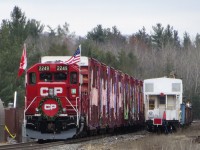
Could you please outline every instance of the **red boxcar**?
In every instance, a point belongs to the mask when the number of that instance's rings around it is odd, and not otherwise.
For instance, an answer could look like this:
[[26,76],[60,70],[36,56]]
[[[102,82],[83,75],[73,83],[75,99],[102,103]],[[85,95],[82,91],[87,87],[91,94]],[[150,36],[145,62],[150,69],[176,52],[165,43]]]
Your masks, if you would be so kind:
[[112,130],[123,127],[128,127],[135,128],[144,124],[144,109],[142,88],[143,82],[132,77],[102,63],[92,58],[85,57],[81,57],[81,62],[78,64],[67,65],[62,63],[62,61],[66,60],[70,57],[43,57],[42,62],[34,65],[27,70],[26,79],[26,104],[25,113],[26,133],[28,137],[39,139],[64,139],[79,135],[103,131]]

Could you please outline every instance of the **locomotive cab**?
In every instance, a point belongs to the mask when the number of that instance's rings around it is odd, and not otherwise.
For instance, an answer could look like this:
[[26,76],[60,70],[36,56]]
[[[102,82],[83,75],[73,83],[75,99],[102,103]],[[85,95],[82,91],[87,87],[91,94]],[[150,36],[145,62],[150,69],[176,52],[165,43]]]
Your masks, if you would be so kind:
[[33,66],[27,71],[26,78],[26,90],[25,111],[26,135],[31,138],[52,139],[64,139],[73,137],[76,133],[76,131],[78,124],[78,120],[79,116],[78,112],[79,100],[79,72],[78,65],[75,64],[71,65],[67,65],[60,63],[38,63]]

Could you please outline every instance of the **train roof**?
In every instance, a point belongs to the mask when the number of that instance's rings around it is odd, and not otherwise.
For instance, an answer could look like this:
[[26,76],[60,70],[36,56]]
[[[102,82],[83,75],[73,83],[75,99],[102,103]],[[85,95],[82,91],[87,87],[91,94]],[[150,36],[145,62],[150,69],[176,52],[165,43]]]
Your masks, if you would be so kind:
[[[72,57],[73,56],[44,56],[42,57],[41,58],[41,63],[54,62],[55,62],[58,61],[56,62],[62,61],[64,61],[62,62],[66,61]],[[81,56],[81,61],[78,63],[76,63],[80,66],[88,66],[88,62],[89,58],[85,56]]]
[[164,77],[160,77],[162,78],[158,78],[146,79],[144,81],[144,92],[150,94],[154,94],[156,95],[161,93],[168,94],[179,94],[183,92],[183,88],[182,81],[181,79],[170,78]]
[[173,78],[163,77],[159,77],[161,78],[156,78],[146,79],[143,81],[148,82],[156,82],[160,81],[165,82],[177,82],[182,83],[182,80],[181,79]]

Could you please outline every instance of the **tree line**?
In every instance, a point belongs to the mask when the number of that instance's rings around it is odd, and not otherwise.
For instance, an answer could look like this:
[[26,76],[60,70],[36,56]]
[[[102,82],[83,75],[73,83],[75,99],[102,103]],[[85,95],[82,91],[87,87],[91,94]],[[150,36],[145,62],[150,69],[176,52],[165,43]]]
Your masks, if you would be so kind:
[[142,80],[149,78],[153,78],[167,76],[172,72],[179,78],[183,79],[184,89],[184,101],[188,101],[192,102],[194,115],[195,118],[200,118],[199,108],[200,104],[199,100],[200,96],[200,35],[197,33],[195,38],[192,42],[189,33],[185,32],[182,38],[179,36],[177,31],[170,25],[163,27],[161,23],[158,23],[152,27],[151,35],[147,33],[145,27],[143,27],[137,32],[130,35],[124,35],[114,26],[111,28],[105,28],[101,25],[98,25],[89,31],[85,37],[79,36],[69,30],[69,24],[59,25],[54,29],[48,26],[49,31],[44,33],[44,25],[35,19],[27,19],[24,12],[16,5],[11,13],[11,18],[2,20],[0,28],[0,97],[6,105],[10,102],[13,102],[13,97],[14,91],[18,91],[18,106],[23,108],[24,102],[24,97],[25,93],[24,88],[24,76],[17,78],[18,69],[24,42],[27,46],[27,52],[28,68],[34,64],[40,61],[41,56],[59,56],[72,55],[74,51],[80,43],[82,46],[82,50],[81,55],[84,56],[92,57],[106,64],[122,71]]

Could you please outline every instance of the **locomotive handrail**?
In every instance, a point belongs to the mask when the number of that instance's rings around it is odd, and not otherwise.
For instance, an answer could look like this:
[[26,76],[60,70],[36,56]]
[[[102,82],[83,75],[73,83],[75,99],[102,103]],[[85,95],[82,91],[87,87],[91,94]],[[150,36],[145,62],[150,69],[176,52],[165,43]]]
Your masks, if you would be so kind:
[[79,121],[78,116],[79,118],[78,113],[77,102],[79,97],[76,97],[76,108],[74,107],[67,97],[65,97],[68,102],[69,102],[72,107],[76,112],[77,116],[77,127],[79,124],[79,122],[78,119]]
[[79,116],[78,112],[77,103],[79,97],[76,97],[76,104],[77,116],[77,127],[79,124]]
[[[69,102],[72,107],[76,112],[77,114],[78,112],[78,111],[72,104],[67,97],[65,97],[68,102]],[[76,104],[77,105],[77,101]],[[78,106],[76,106],[76,107],[77,107]]]
[[[24,122],[24,126],[25,128],[26,120],[25,114],[26,112],[35,100],[37,97],[37,95],[31,102],[28,107],[24,110],[24,119],[23,124]],[[26,100],[26,97],[25,98]],[[27,101],[26,102],[27,104]]]
[[31,102],[27,108],[27,110],[26,108],[24,112],[26,112],[35,100],[38,96],[36,96]]

